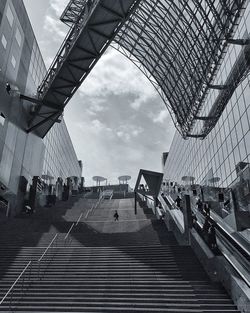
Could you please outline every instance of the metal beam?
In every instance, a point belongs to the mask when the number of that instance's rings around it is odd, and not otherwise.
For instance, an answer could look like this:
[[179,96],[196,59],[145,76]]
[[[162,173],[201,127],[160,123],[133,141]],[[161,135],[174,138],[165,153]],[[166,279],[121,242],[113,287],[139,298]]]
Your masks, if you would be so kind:
[[[75,9],[74,16],[71,27],[46,76],[38,89],[39,99],[44,103],[53,103],[62,110],[68,102],[103,54],[109,46],[111,42],[119,31],[124,23],[137,7],[141,0],[126,0],[126,3],[122,0],[106,0],[84,1],[82,3],[75,1],[71,1],[65,14],[64,17],[71,15],[70,8],[71,4]],[[42,106],[37,112],[37,120],[35,115],[31,123],[35,125],[40,122],[38,114],[41,114]],[[43,129],[36,128],[37,133],[43,138],[47,131],[43,125]],[[48,129],[52,126],[48,124]]]
[[184,138],[191,134],[197,120],[197,116],[206,101],[210,89],[226,90],[231,88],[231,86],[212,85],[229,44],[226,38],[232,37],[237,27],[245,7],[246,0],[233,1],[225,0],[221,3],[215,0],[201,1],[197,0],[187,1],[183,0],[173,1],[146,0],[141,2],[138,8],[124,25],[116,37],[113,46],[131,60],[149,79],[164,101],[178,130]]
[[249,45],[250,43],[250,39],[230,39],[232,38],[226,40],[229,44],[240,45],[240,46]]
[[225,85],[218,85],[208,84],[208,88],[213,89],[220,90],[224,90],[229,88],[231,86]]
[[49,121],[49,120],[53,120],[53,122],[55,122],[57,121],[53,119],[54,117],[59,116],[63,113],[61,112],[54,112],[54,113],[50,115],[44,119],[34,125],[26,130],[27,133],[32,132],[38,128],[42,125],[43,125]]

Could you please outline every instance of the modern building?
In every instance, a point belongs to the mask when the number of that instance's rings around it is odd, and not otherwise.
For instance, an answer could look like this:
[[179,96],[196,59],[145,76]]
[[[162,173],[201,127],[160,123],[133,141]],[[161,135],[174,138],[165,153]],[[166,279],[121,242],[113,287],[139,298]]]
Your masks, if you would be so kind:
[[[225,189],[229,187],[235,188],[241,210],[250,212],[250,173],[249,169],[250,157],[250,78],[247,76],[242,78],[227,104],[220,118],[215,126],[205,139],[190,138],[185,140],[177,131],[175,135],[164,168],[164,182],[172,184],[185,185],[185,179],[189,177],[197,184],[209,187],[215,187]],[[204,117],[208,115],[227,82],[233,78],[233,69],[237,68],[242,57],[242,53],[248,43],[238,39],[248,39],[250,30],[250,6],[249,1],[234,35],[235,40],[230,44],[225,54],[213,83],[218,88],[211,88],[207,95],[206,101],[199,115]],[[192,133],[199,133],[206,120],[195,126]]]
[[73,190],[80,182],[82,169],[75,152],[63,118],[58,120],[43,140],[31,132],[26,132],[32,118],[33,104],[19,99],[21,94],[33,97],[46,72],[46,68],[29,20],[23,1],[7,0],[0,0],[0,6],[0,116],[0,179],[1,189],[0,194],[2,202],[9,203],[13,215],[19,212],[26,201],[32,206],[39,200],[41,205],[46,203],[46,196],[55,195],[61,199],[63,191],[63,184],[68,184]]

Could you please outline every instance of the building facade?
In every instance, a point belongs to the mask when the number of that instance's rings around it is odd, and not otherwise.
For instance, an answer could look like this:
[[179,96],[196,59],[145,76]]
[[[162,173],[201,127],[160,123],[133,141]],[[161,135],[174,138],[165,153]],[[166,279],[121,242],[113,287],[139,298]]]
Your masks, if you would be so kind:
[[[29,20],[23,1],[7,0],[0,0],[0,91],[1,95],[0,102],[0,195],[2,200],[10,203],[11,210],[13,215],[19,212],[25,201],[35,203],[38,193],[41,204],[45,204],[46,195],[52,194],[62,198],[63,184],[69,184],[69,178],[74,177],[71,184],[77,184],[81,177],[81,169],[64,121],[55,124],[44,139],[39,138],[35,134],[27,132],[29,121],[32,117],[32,103],[20,100],[20,93],[30,96],[34,95],[46,72],[46,68]],[[7,82],[12,87],[8,93],[6,87]],[[33,197],[29,194],[33,189]],[[34,183],[37,188],[34,193]]]
[[[222,187],[227,187],[231,185],[237,177],[236,167],[239,162],[250,162],[250,83],[249,77],[246,77],[238,86],[223,112],[217,124],[208,136],[203,140],[191,138],[187,140],[182,139],[178,132],[175,134],[164,169],[165,178],[182,184],[182,176],[193,176],[198,184],[213,184],[216,176],[217,186]],[[215,85],[223,85],[227,79],[230,71],[236,62],[244,46],[235,44],[231,44],[223,60],[214,82]],[[234,35],[234,39],[246,39],[250,31],[250,5],[248,4],[242,18],[237,30]],[[207,116],[218,95],[219,91],[215,89],[211,89],[208,95],[200,116]],[[198,124],[193,132],[198,134],[200,129]]]
[[[250,108],[250,78],[247,76],[242,78],[225,108],[216,125],[205,139],[190,138],[185,141],[178,132],[175,133],[164,168],[164,174],[163,185],[168,188],[180,191],[185,189],[188,184],[192,187],[197,202],[198,197],[207,202],[212,210],[218,214],[234,230],[248,232],[250,227]],[[243,49],[245,49],[246,45],[231,43],[220,66],[213,84],[216,86],[225,86],[229,80],[232,80],[232,73],[237,67],[242,56]],[[246,8],[234,35],[234,39],[245,39],[249,38],[250,26],[250,5],[248,1]],[[208,116],[217,100],[221,90],[211,88],[207,96],[206,101],[199,115],[202,116]],[[194,126],[193,133],[199,134],[206,121],[201,121]],[[195,185],[200,187],[196,189]]]

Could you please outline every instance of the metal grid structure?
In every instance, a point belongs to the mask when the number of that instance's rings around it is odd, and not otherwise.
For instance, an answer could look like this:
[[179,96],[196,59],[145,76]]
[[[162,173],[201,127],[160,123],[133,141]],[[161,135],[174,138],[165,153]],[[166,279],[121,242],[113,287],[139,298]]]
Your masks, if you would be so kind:
[[250,71],[250,45],[249,40],[246,40],[241,43],[235,43],[243,46],[239,55],[228,76],[222,87],[221,85],[221,90],[218,95],[213,104],[208,115],[208,118],[204,120],[203,126],[201,130],[201,136],[205,137],[213,128],[219,119],[224,109],[238,86],[246,77]]
[[[61,19],[71,27],[64,41],[38,90],[38,99],[33,101],[37,105],[29,122],[28,132],[35,131],[37,135],[43,138],[55,122],[59,121],[64,108],[84,80],[88,75],[96,63],[106,50],[124,23],[136,8],[140,0],[84,0],[80,1],[72,0],[67,7]],[[21,96],[25,100],[32,101],[29,97]]]
[[[143,0],[71,0],[61,16],[61,20],[71,28],[38,91],[37,106],[29,123],[29,131],[36,131],[39,136],[44,137],[48,131],[59,118],[68,102],[110,44],[127,57],[144,73],[157,90],[167,107],[176,127],[183,137],[205,137],[215,125],[230,97],[229,93],[224,92],[223,101],[218,100],[208,116],[204,117],[199,116],[209,90],[216,87],[213,82],[228,45],[232,43],[232,39],[236,28],[247,0]],[[191,134],[196,120],[205,120],[201,134]],[[242,77],[236,76],[239,83]],[[242,71],[242,75],[246,75],[246,71]],[[234,84],[235,89],[238,83]]]
[[[173,1],[169,0],[146,0],[141,2],[135,13],[128,20],[115,38],[113,46],[132,61],[148,78],[157,90],[167,107],[178,130],[184,138],[191,136],[204,138],[215,124],[216,118],[212,117],[198,117],[217,71],[222,60],[228,44],[228,39],[232,38],[246,1],[219,0],[194,0],[190,1],[184,0]],[[196,120],[201,118],[210,119],[209,127],[204,128],[202,134],[191,134]]]

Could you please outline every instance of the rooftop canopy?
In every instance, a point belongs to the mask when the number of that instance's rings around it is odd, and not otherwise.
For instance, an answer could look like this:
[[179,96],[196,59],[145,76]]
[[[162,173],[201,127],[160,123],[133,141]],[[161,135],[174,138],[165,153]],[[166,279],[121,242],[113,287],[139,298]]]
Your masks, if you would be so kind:
[[[241,42],[234,39],[234,34],[242,14],[246,0],[142,0],[71,0],[63,13],[61,20],[68,25],[70,29],[49,70],[38,90],[37,106],[29,123],[29,131],[34,131],[43,138],[55,122],[60,122],[60,117],[64,108],[75,92],[88,75],[110,44],[131,60],[148,78],[161,96],[171,115],[176,127],[183,137],[205,137],[215,125],[240,80],[250,71],[250,61],[245,63],[245,56],[249,54],[244,52],[227,82],[230,86],[220,86],[213,84],[218,70],[229,44]],[[200,115],[210,88],[216,88],[222,90],[207,117]],[[205,124],[200,136],[193,133],[196,120],[200,120]],[[248,40],[241,43],[249,46]]]

